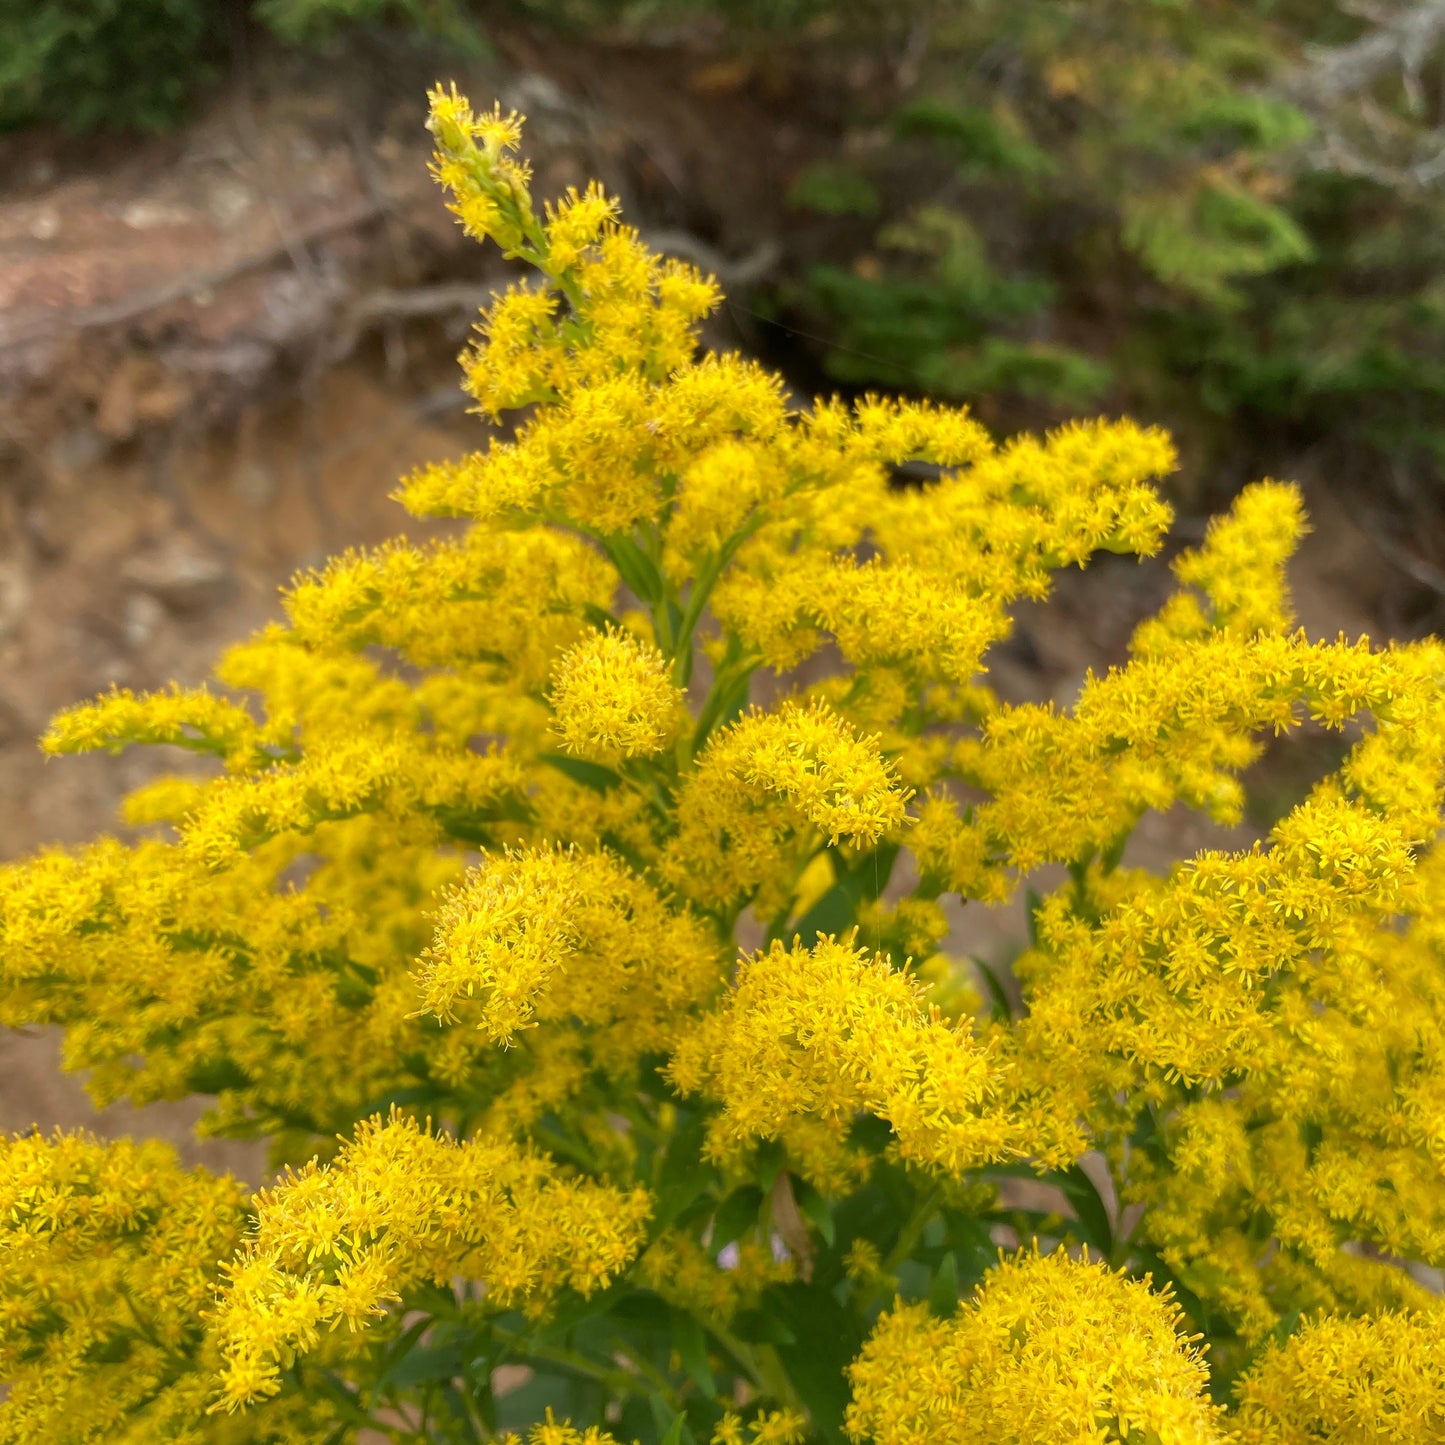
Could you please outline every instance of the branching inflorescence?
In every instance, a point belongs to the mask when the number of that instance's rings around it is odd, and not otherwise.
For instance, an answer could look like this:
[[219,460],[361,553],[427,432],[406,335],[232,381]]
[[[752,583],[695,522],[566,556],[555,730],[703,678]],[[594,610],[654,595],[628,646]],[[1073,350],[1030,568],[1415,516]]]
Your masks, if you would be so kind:
[[[436,173],[465,229],[532,270],[491,304],[462,366],[480,412],[515,424],[483,451],[408,477],[398,497],[414,513],[466,521],[452,539],[345,555],[289,589],[286,619],[226,655],[209,689],[110,695],[54,720],[48,753],[164,743],[211,757],[214,773],[152,783],[128,803],[128,820],[170,834],[47,854],[0,872],[0,1020],[64,1027],[66,1059],[102,1101],[209,1096],[209,1132],[270,1138],[280,1178],[252,1200],[155,1145],[31,1137],[0,1144],[0,1441],[480,1441],[524,1430],[533,1445],[613,1440],[912,1445],[1445,1440],[1445,1321],[1427,1271],[1445,1265],[1445,863],[1435,848],[1445,782],[1445,648],[1311,640],[1294,630],[1283,568],[1305,524],[1294,488],[1262,482],[1173,564],[1180,590],[1135,633],[1128,662],[1085,680],[1070,706],[1005,704],[986,684],[987,651],[1009,635],[1011,608],[1099,551],[1154,555],[1171,521],[1155,485],[1175,460],[1166,436],[1122,421],[996,444],[964,411],[883,399],[791,405],[776,378],[736,355],[698,355],[698,323],[720,300],[711,280],[648,252],[597,186],[536,210],[514,118],[435,92]],[[1237,823],[1261,738],[1309,725],[1341,733],[1344,761],[1250,850],[1210,851],[1151,871],[1124,865],[1125,843],[1143,814],[1183,806]],[[1033,901],[1031,939],[1008,981],[947,952],[946,899],[1001,904],[1042,864],[1067,864],[1067,882]],[[941,479],[915,491],[889,480],[901,462],[933,463]]]

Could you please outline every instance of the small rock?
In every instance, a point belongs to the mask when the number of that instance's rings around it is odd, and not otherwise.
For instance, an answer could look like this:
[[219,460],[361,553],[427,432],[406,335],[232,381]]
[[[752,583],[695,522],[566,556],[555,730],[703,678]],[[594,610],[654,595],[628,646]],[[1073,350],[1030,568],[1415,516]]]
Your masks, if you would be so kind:
[[100,431],[88,423],[82,423],[60,433],[51,444],[47,456],[49,479],[59,484],[62,490],[71,484],[103,457],[107,449],[107,443]]
[[240,220],[254,205],[255,197],[250,188],[242,182],[232,179],[218,179],[210,186],[207,199],[209,211],[214,221],[223,228],[231,226]]
[[96,413],[96,425],[101,434],[114,441],[125,441],[132,437],[141,423],[153,424],[170,420],[186,401],[188,393],[182,380],[149,357],[131,356],[122,361],[105,384]]
[[194,221],[194,213],[186,206],[154,200],[143,200],[132,201],[121,209],[120,217],[124,224],[132,229],[143,231],[185,225]]
[[260,461],[252,459],[239,464],[232,480],[232,489],[236,497],[246,505],[256,510],[263,510],[275,496],[279,484],[275,469]]
[[166,540],[127,559],[121,569],[122,578],[174,612],[187,614],[212,606],[223,597],[231,580],[225,562],[199,544],[182,536]]
[[25,616],[31,593],[30,581],[27,570],[19,558],[0,559],[0,638],[6,637],[16,629]]
[[122,632],[127,645],[133,649],[139,650],[148,645],[165,616],[165,609],[157,597],[147,592],[135,592],[127,598]]

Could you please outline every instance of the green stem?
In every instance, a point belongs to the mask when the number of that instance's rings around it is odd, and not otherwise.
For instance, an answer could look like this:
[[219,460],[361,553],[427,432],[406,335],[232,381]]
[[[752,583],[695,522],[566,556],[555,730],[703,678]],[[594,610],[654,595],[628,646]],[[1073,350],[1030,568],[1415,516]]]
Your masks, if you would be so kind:
[[811,1419],[813,1414],[803,1402],[787,1373],[774,1347],[770,1345],[760,1345],[756,1355],[759,1371],[758,1383],[784,1406]]
[[683,1406],[681,1398],[666,1376],[648,1361],[631,1353],[625,1341],[613,1340],[613,1350],[629,1362],[651,1387],[651,1391],[662,1397],[672,1409],[681,1413]]
[[600,1167],[594,1156],[581,1145],[572,1141],[554,1130],[540,1124],[533,1126],[531,1131],[534,1138],[545,1146],[551,1153],[563,1155],[594,1175],[600,1173]]
[[726,1327],[712,1320],[699,1320],[706,1332],[710,1333],[741,1366],[755,1388],[762,1392],[769,1388],[764,1378],[763,1366],[752,1347],[732,1334]]
[[883,1262],[882,1268],[885,1274],[892,1275],[908,1259],[927,1226],[936,1213],[942,1190],[934,1186],[920,1201],[906,1222],[895,1245]]
[[757,667],[760,660],[757,655],[743,653],[731,664],[720,668],[700,709],[691,741],[685,738],[680,741],[679,752],[689,743],[699,752],[713,732],[727,692],[748,677]]
[[762,521],[761,514],[754,514],[743,527],[733,534],[709,560],[694,581],[679,629],[673,668],[673,680],[676,685],[685,687],[690,671],[692,637],[697,624],[721,575],[745,541],[756,532]]
[[169,1359],[173,1367],[182,1373],[194,1368],[194,1361],[179,1351],[163,1342],[142,1316],[124,1285],[116,1284],[116,1294],[125,1306],[132,1319],[135,1331],[139,1336]]
[[614,1391],[647,1397],[654,1393],[660,1393],[674,1409],[680,1408],[677,1396],[665,1380],[659,1385],[654,1381],[642,1377],[642,1363],[627,1355],[628,1361],[638,1368],[639,1376],[622,1369],[603,1366],[569,1349],[527,1341],[498,1331],[502,1338],[517,1346],[520,1361],[557,1365]]
[[906,1221],[894,1246],[879,1267],[880,1283],[861,1300],[860,1306],[865,1313],[874,1303],[887,1294],[896,1282],[895,1278],[897,1270],[911,1255],[928,1224],[936,1214],[942,1193],[941,1187],[934,1187],[922,1196]]

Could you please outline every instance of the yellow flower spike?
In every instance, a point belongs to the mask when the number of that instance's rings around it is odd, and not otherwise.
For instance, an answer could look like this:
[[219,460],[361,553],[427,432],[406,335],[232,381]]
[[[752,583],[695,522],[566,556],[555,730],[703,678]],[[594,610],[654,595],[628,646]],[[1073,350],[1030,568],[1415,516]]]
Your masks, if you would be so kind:
[[666,748],[680,728],[684,695],[671,683],[667,660],[657,649],[616,628],[590,634],[562,655],[554,669],[550,692],[554,716],[553,728],[567,752],[602,762],[649,756]]
[[797,1410],[782,1409],[761,1412],[750,1422],[748,1428],[754,1445],[801,1445],[806,1436],[808,1422],[806,1417]]
[[170,744],[242,765],[252,760],[260,739],[256,721],[244,708],[204,690],[173,687],[166,691],[138,696],[129,690],[116,689],[98,701],[65,710],[53,719],[40,744],[49,756],[103,750],[118,752],[129,746]]
[[742,1421],[740,1416],[729,1410],[725,1410],[714,1431],[710,1445],[743,1445]]
[[1245,639],[1260,633],[1285,633],[1294,623],[1285,567],[1307,529],[1298,487],[1273,481],[1245,486],[1226,515],[1211,520],[1203,546],[1183,552],[1172,567],[1183,587],[1160,613],[1138,628],[1130,646],[1137,656],[1153,656],[1219,629]]
[[606,195],[599,183],[592,181],[580,195],[574,186],[555,206],[550,201],[544,204],[549,255],[554,266],[561,270],[572,269],[598,240],[605,229],[616,222],[619,211],[618,201]]
[[475,114],[453,86],[449,92],[438,88],[428,94],[431,107],[429,126],[437,142],[432,173],[454,198],[449,207],[473,239],[493,239],[507,254],[517,254],[537,230],[528,190],[529,168],[509,158],[520,146],[522,117],[513,112],[504,116],[497,105],[491,113]]
[[[619,1445],[618,1441],[608,1432],[596,1426],[579,1431],[567,1420],[555,1421],[552,1409],[548,1408],[545,1413],[545,1420],[534,1424],[529,1428],[526,1438],[527,1445]],[[522,1438],[514,1433],[499,1438],[510,1445],[521,1445]]]

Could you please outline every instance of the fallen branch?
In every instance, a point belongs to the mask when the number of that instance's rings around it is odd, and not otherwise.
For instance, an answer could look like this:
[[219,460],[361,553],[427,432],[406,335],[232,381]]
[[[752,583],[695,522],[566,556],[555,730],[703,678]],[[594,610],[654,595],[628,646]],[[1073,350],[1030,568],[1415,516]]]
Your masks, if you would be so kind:
[[[6,327],[0,324],[0,346],[18,346],[53,339],[66,334],[124,324],[196,293],[218,289],[231,281],[290,256],[293,246],[307,244],[365,225],[385,214],[385,208],[370,198],[305,227],[267,247],[214,270],[190,274],[109,303],[50,314]],[[428,193],[416,192],[418,200]]]

